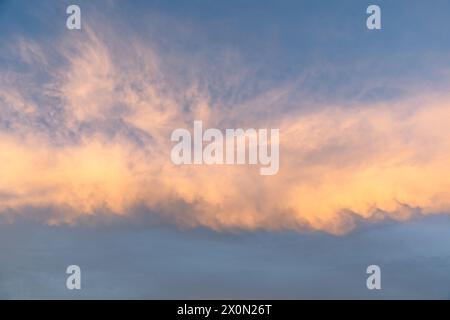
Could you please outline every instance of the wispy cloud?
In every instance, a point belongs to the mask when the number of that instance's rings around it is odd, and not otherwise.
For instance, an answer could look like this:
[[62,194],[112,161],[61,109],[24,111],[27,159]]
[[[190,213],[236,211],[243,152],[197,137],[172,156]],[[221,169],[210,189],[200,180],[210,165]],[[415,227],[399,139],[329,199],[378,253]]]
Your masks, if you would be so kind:
[[[263,92],[245,86],[245,78],[254,72],[232,51],[217,52],[224,62],[224,66],[214,66],[214,77],[210,75],[211,67],[194,60],[181,71],[174,67],[174,58],[162,55],[151,42],[135,37],[119,40],[112,32],[86,25],[81,35],[61,39],[51,46],[44,46],[23,37],[17,40],[20,60],[15,61],[26,70],[4,69],[0,82],[0,196],[0,211],[19,214],[24,208],[55,208],[54,213],[45,221],[52,224],[76,222],[78,218],[100,212],[133,218],[136,206],[158,212],[169,221],[181,226],[205,226],[215,229],[315,229],[338,234],[351,230],[359,220],[375,220],[388,217],[400,220],[419,214],[450,212],[450,128],[447,124],[450,114],[450,97],[426,88],[414,95],[375,103],[318,103],[301,88],[302,78],[289,83],[273,83]],[[170,160],[170,132],[179,127],[191,128],[195,119],[202,120],[206,126],[222,128],[240,126],[281,128],[281,164],[279,174],[272,177],[260,177],[257,168],[246,166],[174,166]],[[230,64],[239,72],[229,73]]]

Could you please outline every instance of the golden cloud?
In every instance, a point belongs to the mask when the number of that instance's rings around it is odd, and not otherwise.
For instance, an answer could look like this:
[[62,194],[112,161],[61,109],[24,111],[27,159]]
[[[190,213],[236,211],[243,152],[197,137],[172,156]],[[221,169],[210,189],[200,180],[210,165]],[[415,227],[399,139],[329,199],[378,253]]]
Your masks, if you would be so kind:
[[[450,212],[450,127],[447,123],[450,118],[450,98],[428,94],[386,104],[351,106],[330,106],[307,112],[274,113],[271,120],[257,117],[258,97],[230,110],[213,105],[209,93],[194,78],[187,87],[174,83],[175,76],[161,66],[162,62],[155,52],[135,39],[130,40],[130,47],[114,53],[88,28],[85,38],[45,50],[22,39],[20,45],[26,63],[44,61],[40,67],[47,70],[53,80],[38,90],[43,97],[56,100],[55,106],[43,106],[26,95],[27,88],[36,86],[31,77],[22,78],[18,75],[3,79],[0,90],[0,104],[4,117],[15,125],[0,130],[0,212],[20,209],[27,206],[64,208],[49,223],[72,223],[79,217],[105,210],[111,214],[133,217],[132,208],[143,204],[149,208],[164,208],[169,220],[181,226],[204,226],[219,230],[232,228],[277,230],[284,229],[300,230],[306,228],[339,234],[355,228],[355,217],[364,220],[378,219],[379,213],[397,220],[408,219],[415,211],[424,214]],[[269,125],[280,129],[280,172],[274,176],[260,176],[257,167],[217,165],[191,166],[176,166],[170,162],[170,133],[177,128],[191,128],[194,118],[216,127],[234,124],[243,106],[241,123],[251,123],[253,127]],[[65,63],[51,68],[46,50],[56,50]],[[281,89],[284,96],[290,87],[267,92],[263,100],[277,104]],[[60,120],[42,124],[43,109],[49,118],[56,109],[61,116]],[[179,201],[186,203],[185,210],[171,209],[171,204]],[[39,52],[39,59],[32,59],[32,52]]]

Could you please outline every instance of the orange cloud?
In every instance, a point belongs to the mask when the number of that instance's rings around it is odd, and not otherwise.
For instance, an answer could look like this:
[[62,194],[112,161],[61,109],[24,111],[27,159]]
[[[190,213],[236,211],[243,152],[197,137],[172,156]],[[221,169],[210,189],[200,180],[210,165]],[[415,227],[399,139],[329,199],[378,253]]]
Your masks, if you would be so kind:
[[[355,218],[376,220],[380,213],[398,220],[407,219],[417,210],[424,214],[450,212],[450,128],[447,124],[450,114],[450,98],[427,95],[384,105],[367,105],[356,107],[332,106],[300,114],[291,111],[287,116],[276,112],[269,125],[280,129],[280,172],[275,176],[261,177],[256,166],[174,166],[170,160],[170,133],[178,127],[191,128],[194,119],[202,120],[209,126],[231,126],[239,117],[239,106],[230,111],[212,104],[208,92],[195,79],[186,87],[171,81],[176,77],[163,73],[162,60],[150,49],[134,38],[126,51],[112,51],[88,28],[86,38],[54,48],[67,63],[50,70],[54,80],[39,91],[42,95],[56,100],[55,109],[62,109],[61,121],[54,123],[50,133],[43,131],[39,113],[43,107],[24,94],[31,80],[20,82],[4,80],[0,89],[0,107],[15,125],[12,129],[0,131],[0,192],[0,213],[10,209],[19,210],[26,206],[59,208],[59,214],[48,223],[71,223],[79,217],[104,210],[112,214],[132,217],[133,207],[142,204],[157,211],[162,208],[168,219],[181,226],[205,226],[219,230],[232,228],[277,230],[309,228],[339,234],[355,228]],[[261,99],[255,98],[241,105],[243,122],[267,128],[267,121],[257,116]],[[44,50],[21,40],[20,44],[27,61],[46,61],[42,68],[50,68]],[[287,87],[267,92],[263,100],[275,104],[293,88]],[[178,200],[186,204],[185,211],[174,207]],[[39,59],[31,59],[30,53],[39,52]],[[60,137],[57,144],[52,135]]]

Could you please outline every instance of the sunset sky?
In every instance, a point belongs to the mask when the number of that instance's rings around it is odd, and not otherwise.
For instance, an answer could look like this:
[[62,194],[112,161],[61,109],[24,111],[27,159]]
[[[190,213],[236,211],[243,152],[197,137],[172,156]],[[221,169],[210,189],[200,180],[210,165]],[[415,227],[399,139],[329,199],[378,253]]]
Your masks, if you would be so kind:
[[[382,30],[367,30],[367,1],[197,1],[20,1],[0,1],[0,298],[450,298],[450,3],[446,1],[376,1],[382,12]],[[206,128],[278,128],[280,133],[280,169],[275,176],[261,176],[257,165],[174,165],[170,159],[172,131],[178,128],[192,129],[195,120],[201,120]],[[66,266],[77,263],[83,271],[83,289],[78,292],[65,290]],[[374,263],[382,268],[383,290],[370,292],[366,287],[366,267]],[[66,29],[66,7],[75,3],[81,7],[82,30]]]

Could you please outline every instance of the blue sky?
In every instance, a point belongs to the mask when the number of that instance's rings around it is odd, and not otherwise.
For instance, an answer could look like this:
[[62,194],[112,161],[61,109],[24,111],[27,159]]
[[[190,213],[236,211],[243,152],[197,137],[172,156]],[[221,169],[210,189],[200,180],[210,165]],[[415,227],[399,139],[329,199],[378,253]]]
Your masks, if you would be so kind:
[[[448,287],[449,280],[448,217],[444,216],[402,224],[390,223],[366,228],[343,237],[336,237],[321,233],[303,234],[288,232],[216,233],[205,229],[179,230],[168,227],[139,227],[119,224],[108,228],[81,226],[75,228],[40,226],[28,223],[1,226],[1,287],[0,294],[2,298],[62,298],[67,299],[90,298],[181,299],[236,298],[272,299],[276,298],[297,299],[448,299],[450,294]],[[82,290],[70,291],[65,288],[65,267],[75,263],[82,269]],[[376,263],[382,268],[382,289],[370,291],[366,288],[366,266]]]
[[[377,1],[382,13],[382,30],[369,31],[366,27],[366,1],[78,1],[82,14],[82,30],[67,30],[65,9],[71,1],[0,1],[0,163],[0,298],[376,298],[449,298],[449,239],[450,185],[449,98],[450,62],[450,3],[446,1]],[[282,135],[280,174],[263,179],[250,168],[174,167],[170,162],[170,132],[180,126],[191,127],[195,118],[212,127],[278,127]],[[82,268],[82,291],[68,291],[65,287],[65,267],[77,263]],[[382,267],[382,291],[367,291],[365,268],[372,263]]]

